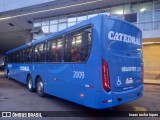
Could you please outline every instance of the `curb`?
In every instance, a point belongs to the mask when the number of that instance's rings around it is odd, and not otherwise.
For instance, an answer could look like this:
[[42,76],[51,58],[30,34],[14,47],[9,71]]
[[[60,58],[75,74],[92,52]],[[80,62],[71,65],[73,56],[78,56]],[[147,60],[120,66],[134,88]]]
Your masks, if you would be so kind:
[[160,83],[143,83],[145,84],[156,85],[160,85]]

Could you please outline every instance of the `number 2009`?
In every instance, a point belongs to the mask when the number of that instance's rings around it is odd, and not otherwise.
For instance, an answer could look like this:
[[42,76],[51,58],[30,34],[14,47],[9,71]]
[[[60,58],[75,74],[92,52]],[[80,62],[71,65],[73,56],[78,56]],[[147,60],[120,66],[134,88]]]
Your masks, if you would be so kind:
[[86,74],[82,71],[73,71],[73,78],[75,78],[84,79],[85,75]]

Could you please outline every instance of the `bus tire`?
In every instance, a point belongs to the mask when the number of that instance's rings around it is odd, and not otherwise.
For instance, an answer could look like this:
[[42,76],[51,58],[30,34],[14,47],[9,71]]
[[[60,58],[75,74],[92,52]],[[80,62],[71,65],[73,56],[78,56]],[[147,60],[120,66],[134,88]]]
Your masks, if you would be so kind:
[[39,96],[44,97],[45,96],[44,89],[44,84],[41,78],[42,77],[38,77],[36,84],[36,89]]
[[33,81],[31,76],[30,74],[27,78],[27,87],[30,92],[33,92],[34,90],[33,85]]

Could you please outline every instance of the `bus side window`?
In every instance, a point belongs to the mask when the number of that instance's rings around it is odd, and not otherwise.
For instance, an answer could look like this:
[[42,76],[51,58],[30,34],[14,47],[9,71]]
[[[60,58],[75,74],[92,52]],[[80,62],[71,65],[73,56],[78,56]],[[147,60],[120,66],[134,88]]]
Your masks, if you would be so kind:
[[14,54],[14,58],[13,56],[14,59],[14,63],[18,63],[20,58],[19,56],[19,54],[20,56],[19,51],[16,51]]
[[65,38],[64,59],[65,62],[79,62],[77,63],[85,62],[89,56],[91,49],[91,27],[86,27],[88,28],[84,28],[71,33],[67,34]]
[[86,61],[86,60],[89,56],[91,49],[91,28],[83,30],[83,39],[81,49],[81,57],[82,61]]
[[32,47],[28,48],[26,50],[25,58],[25,62],[29,63],[32,62],[32,55],[33,57],[32,52]]
[[59,37],[48,41],[47,44],[46,57],[46,61],[49,62],[61,62],[62,60],[62,50],[63,44],[62,37]]
[[23,61],[23,50],[20,50],[18,54],[18,59],[20,60],[18,60],[21,64]]
[[74,39],[73,38],[73,34],[68,34],[67,36],[66,34],[65,40],[64,53],[64,61],[67,62],[71,62],[72,56],[72,47],[75,43]]
[[37,62],[44,62],[45,60],[45,56],[44,47],[44,43],[39,43],[41,44],[37,44],[34,49],[34,61]]
[[26,51],[25,62],[27,62],[28,64],[29,60],[29,48],[27,48]]
[[53,56],[52,45],[53,43],[52,42],[54,41],[50,40],[48,42],[47,40],[46,49],[46,62],[52,62],[54,58]]
[[72,53],[71,51],[72,55],[71,62],[80,62],[80,52],[78,47],[72,47]]
[[56,62],[61,62],[62,60],[62,51],[63,43],[62,38],[58,38],[56,41],[57,45],[56,43],[56,46],[55,52]]
[[25,59],[25,50],[20,50],[19,53],[19,61],[20,63],[24,63],[25,62],[24,57]]
[[29,49],[28,58],[28,62],[32,62],[33,54],[33,48],[31,46]]

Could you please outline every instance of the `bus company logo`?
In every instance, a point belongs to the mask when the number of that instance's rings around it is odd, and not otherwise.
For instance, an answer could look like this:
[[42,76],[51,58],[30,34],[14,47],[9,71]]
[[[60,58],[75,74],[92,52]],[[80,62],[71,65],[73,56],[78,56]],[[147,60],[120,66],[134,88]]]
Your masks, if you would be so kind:
[[27,66],[20,66],[20,70],[23,71],[29,71],[29,67]]
[[133,79],[131,78],[127,78],[126,80],[126,84],[132,84],[133,83]]
[[109,39],[112,40],[119,41],[127,43],[133,43],[131,44],[141,45],[140,38],[135,38],[137,37],[132,36],[122,33],[111,31],[109,31],[108,36]]

